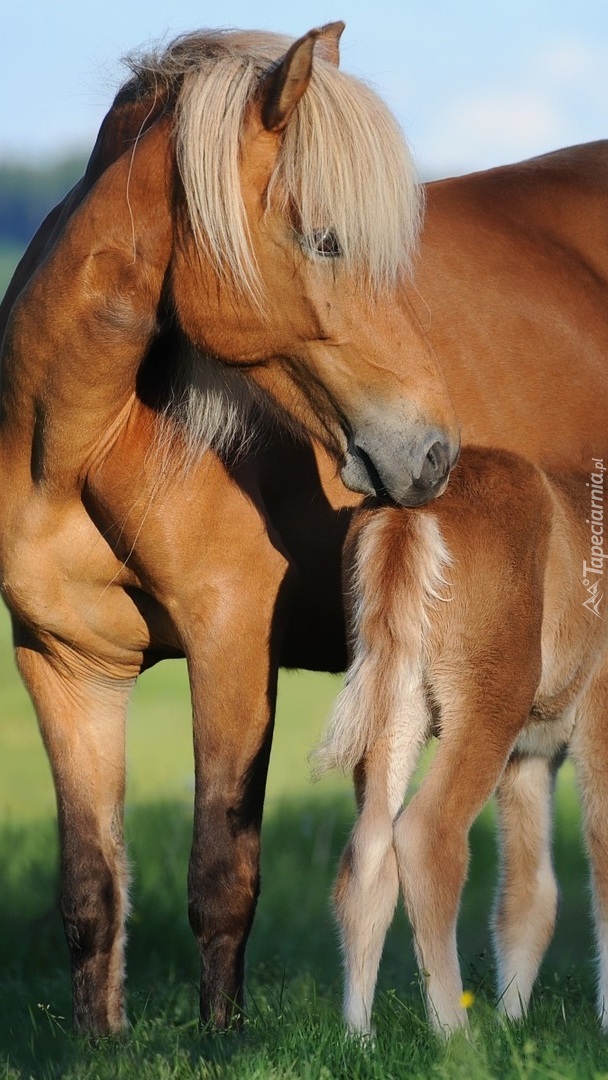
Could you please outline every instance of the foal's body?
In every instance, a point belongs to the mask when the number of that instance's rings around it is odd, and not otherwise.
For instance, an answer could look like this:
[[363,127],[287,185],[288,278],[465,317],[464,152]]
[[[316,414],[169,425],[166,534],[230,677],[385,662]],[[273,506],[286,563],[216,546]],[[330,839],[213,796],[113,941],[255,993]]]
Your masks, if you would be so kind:
[[[605,734],[606,693],[608,689],[608,633],[602,611],[584,605],[583,562],[592,565],[590,474],[547,475],[520,458],[498,451],[465,449],[446,495],[432,508],[404,513],[392,508],[362,510],[356,517],[348,540],[347,577],[353,621],[353,661],[320,755],[320,763],[355,766],[360,815],[344,856],[336,887],[336,909],[343,940],[346,976],[345,1015],[351,1029],[368,1033],[378,961],[401,883],[427,993],[429,1015],[436,1028],[447,1031],[465,1022],[456,945],[456,919],[467,866],[469,829],[479,811],[497,787],[502,843],[502,880],[494,927],[501,1007],[513,1018],[526,1009],[534,980],[553,931],[557,898],[550,848],[552,773],[568,746],[579,771],[593,872],[600,962],[598,1005],[603,1022],[608,998],[607,932],[608,912],[608,740]],[[436,754],[421,787],[401,813],[402,802],[421,749],[433,730],[441,737]],[[596,461],[596,520],[604,486],[604,463]],[[602,582],[603,559],[599,555],[588,577]]]

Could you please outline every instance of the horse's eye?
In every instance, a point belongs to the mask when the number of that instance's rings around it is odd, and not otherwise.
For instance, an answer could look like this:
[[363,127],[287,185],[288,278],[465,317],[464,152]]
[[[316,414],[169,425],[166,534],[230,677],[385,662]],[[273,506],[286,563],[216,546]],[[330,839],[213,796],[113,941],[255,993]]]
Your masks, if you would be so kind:
[[342,251],[336,232],[331,228],[316,230],[302,238],[302,245],[305,251],[310,254],[330,258],[341,257]]

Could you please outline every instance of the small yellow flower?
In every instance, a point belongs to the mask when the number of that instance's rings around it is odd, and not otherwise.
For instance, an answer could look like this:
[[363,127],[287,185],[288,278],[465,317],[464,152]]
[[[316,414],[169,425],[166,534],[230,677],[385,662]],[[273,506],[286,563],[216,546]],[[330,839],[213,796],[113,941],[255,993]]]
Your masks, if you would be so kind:
[[469,1009],[474,1003],[475,999],[474,993],[469,990],[466,990],[461,993],[460,998],[460,1006],[465,1009]]

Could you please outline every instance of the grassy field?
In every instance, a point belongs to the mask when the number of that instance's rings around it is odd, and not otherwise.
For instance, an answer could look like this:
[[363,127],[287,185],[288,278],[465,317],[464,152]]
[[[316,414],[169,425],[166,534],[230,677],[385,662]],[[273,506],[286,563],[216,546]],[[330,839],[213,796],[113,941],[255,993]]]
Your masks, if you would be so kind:
[[[608,1080],[608,1048],[594,1018],[592,956],[586,867],[581,845],[578,812],[571,770],[566,765],[559,780],[555,859],[563,893],[557,935],[544,964],[529,1019],[517,1026],[501,1026],[494,1011],[493,974],[487,926],[496,867],[492,808],[487,809],[473,831],[471,872],[463,906],[460,940],[465,985],[475,993],[470,1035],[441,1046],[428,1031],[414,964],[410,933],[400,912],[389,936],[381,970],[375,1047],[367,1049],[345,1039],[339,1021],[340,962],[328,900],[337,861],[354,816],[349,784],[337,777],[311,786],[306,760],[340,683],[329,677],[292,674],[282,676],[263,837],[262,895],[249,949],[247,1018],[243,1035],[215,1036],[199,1032],[196,1018],[198,965],[186,913],[186,870],[191,830],[192,772],[188,694],[184,664],[169,662],[143,676],[133,698],[128,739],[127,835],[133,871],[133,912],[130,920],[128,1002],[131,1030],[125,1039],[90,1043],[71,1034],[68,960],[57,910],[57,848],[53,789],[31,707],[13,666],[7,615],[0,610],[0,1078],[63,1078],[67,1080],[197,1078],[324,1080],[370,1078],[503,1078]],[[19,253],[0,251],[0,296]]]
[[272,758],[263,845],[263,890],[249,951],[248,1016],[243,1036],[204,1036],[196,1026],[198,962],[187,921],[185,881],[191,822],[192,773],[187,685],[182,663],[164,663],[141,678],[130,716],[127,830],[134,880],[129,955],[129,1013],[133,1028],[124,1040],[90,1044],[71,1035],[68,960],[56,907],[56,839],[52,785],[30,706],[12,665],[7,618],[0,613],[0,688],[3,720],[0,730],[0,799],[4,823],[0,830],[0,1077],[150,1077],[321,1078],[344,1077],[608,1077],[608,1053],[593,1016],[592,957],[585,870],[572,777],[566,766],[559,784],[556,860],[563,892],[558,934],[545,964],[530,1019],[517,1027],[501,1027],[493,1011],[493,975],[487,926],[495,868],[492,810],[487,810],[474,831],[472,867],[463,910],[460,944],[466,984],[475,994],[471,1038],[438,1045],[426,1027],[408,930],[400,913],[388,941],[381,971],[376,1048],[367,1050],[344,1040],[339,1021],[340,966],[328,899],[337,859],[352,821],[353,807],[349,786],[338,778],[312,786],[305,760],[339,684],[336,679],[293,674],[282,677],[276,740]]

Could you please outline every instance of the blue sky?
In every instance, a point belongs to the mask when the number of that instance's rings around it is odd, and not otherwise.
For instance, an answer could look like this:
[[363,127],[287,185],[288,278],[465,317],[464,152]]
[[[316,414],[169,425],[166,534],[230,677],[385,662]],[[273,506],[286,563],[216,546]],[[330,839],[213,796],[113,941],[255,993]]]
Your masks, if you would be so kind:
[[0,161],[57,157],[69,150],[88,150],[121,76],[120,57],[134,47],[206,25],[266,28],[296,35],[324,22],[342,18],[347,22],[342,51],[342,66],[372,83],[392,107],[411,143],[422,172],[434,175],[485,167],[574,143],[608,136],[608,0],[510,0],[509,4],[478,0],[376,0],[311,0],[295,9],[277,0],[228,0],[211,5],[191,0],[150,0],[139,6],[124,0],[105,0],[93,6],[80,0],[23,0],[2,14],[0,41]]

